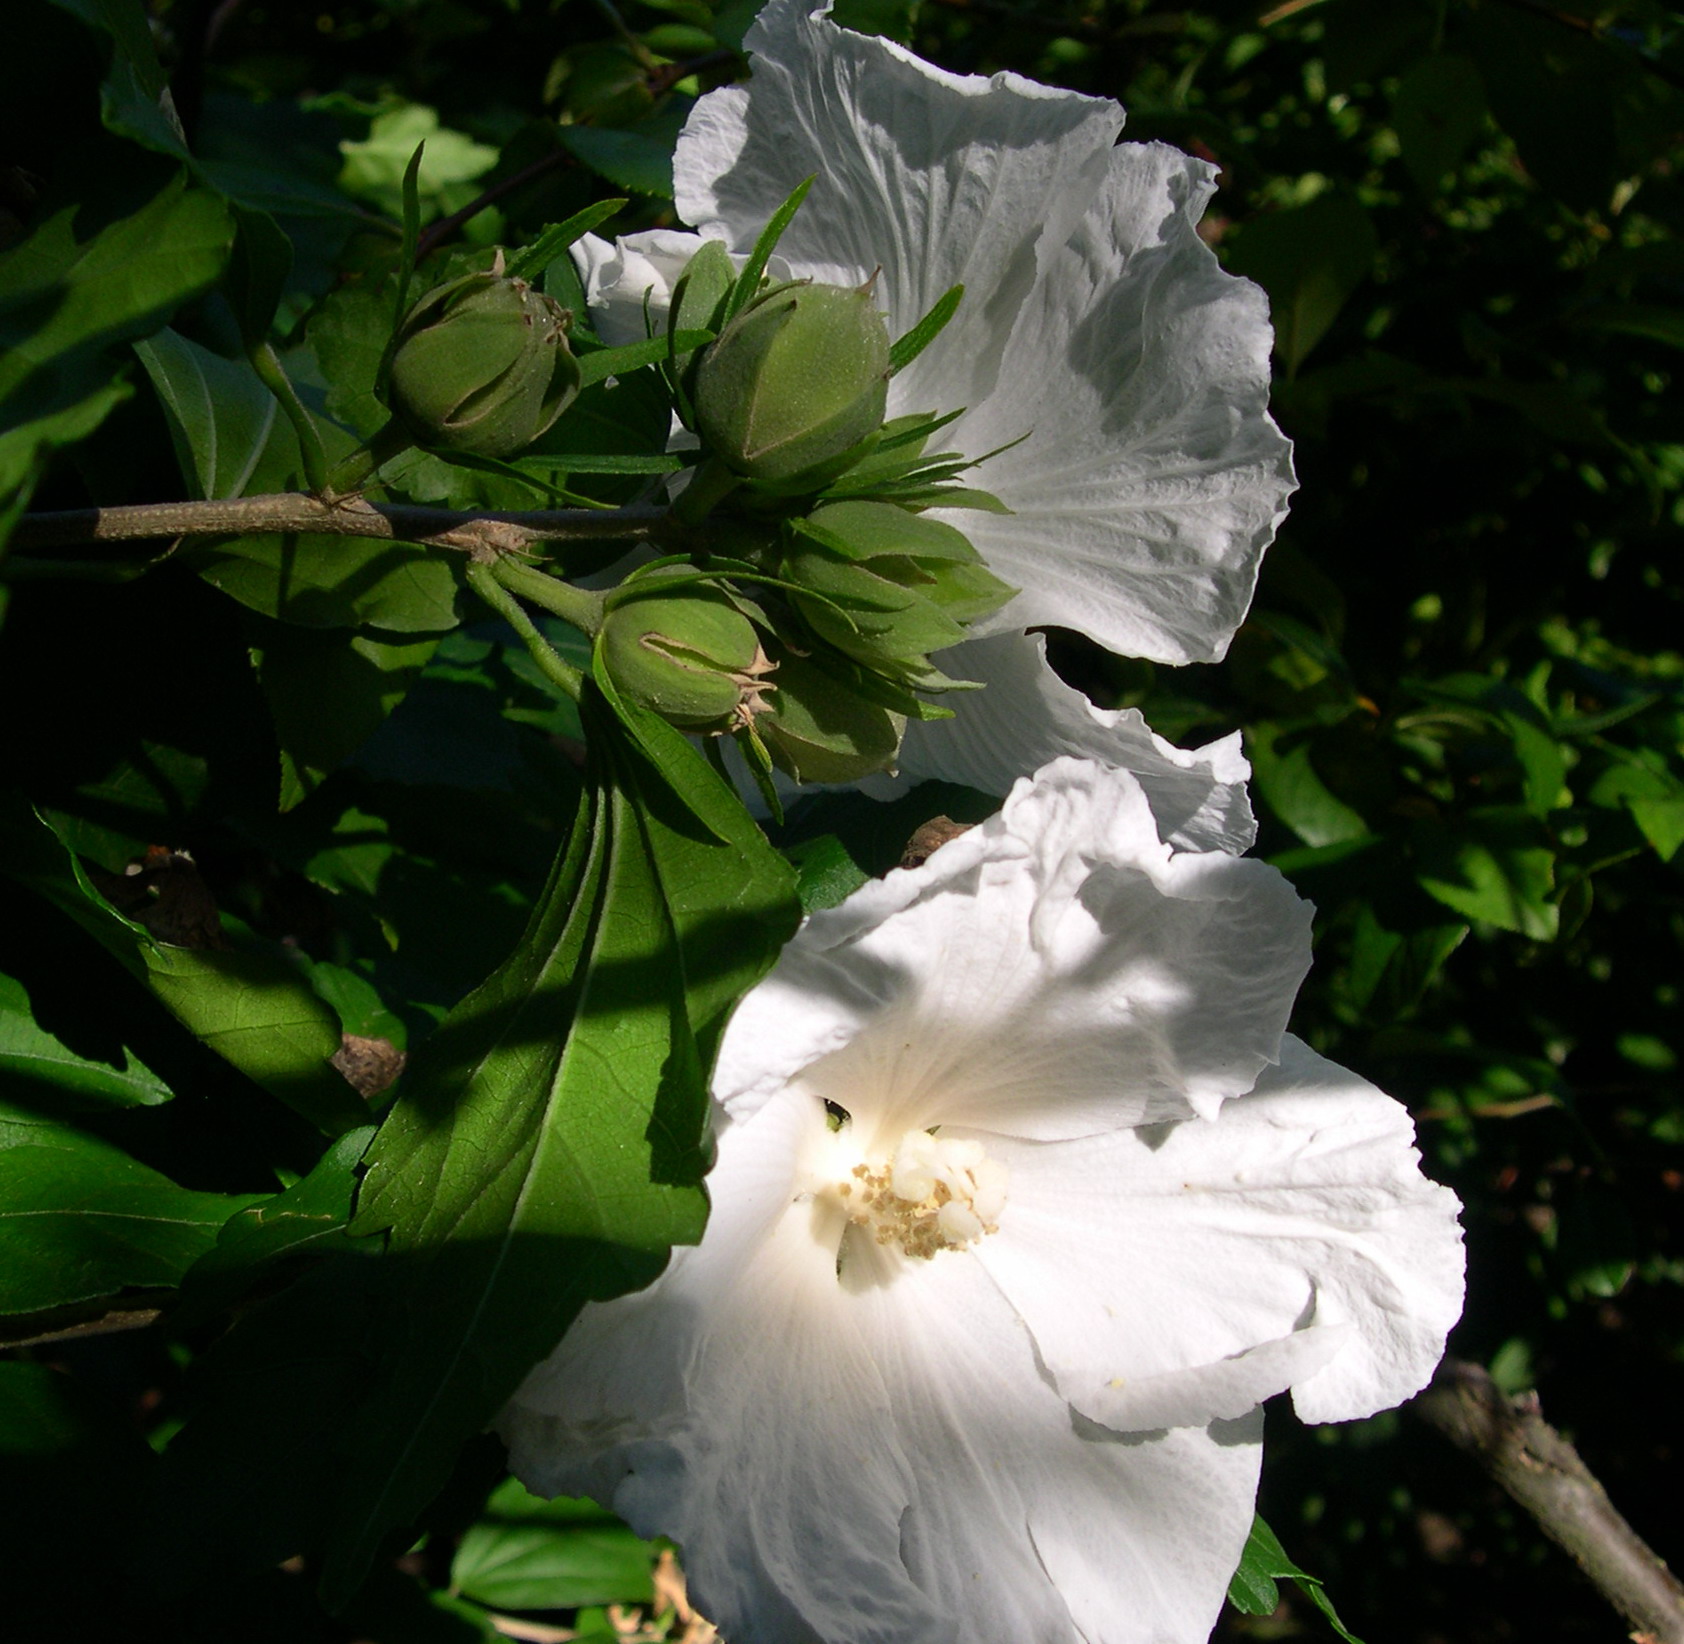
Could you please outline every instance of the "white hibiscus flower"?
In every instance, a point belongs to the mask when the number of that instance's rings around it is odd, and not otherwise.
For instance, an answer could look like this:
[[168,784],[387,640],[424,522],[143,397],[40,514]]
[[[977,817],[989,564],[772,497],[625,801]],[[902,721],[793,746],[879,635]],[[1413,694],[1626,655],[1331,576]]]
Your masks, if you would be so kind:
[[[1052,674],[1028,629],[1045,623],[1075,628],[1117,653],[1176,663],[1221,658],[1251,599],[1259,563],[1293,488],[1289,445],[1266,413],[1271,336],[1263,293],[1222,271],[1194,227],[1214,187],[1214,167],[1161,144],[1116,144],[1124,113],[1115,103],[1043,87],[1009,73],[986,79],[942,73],[891,43],[836,28],[804,0],[774,0],[747,35],[753,81],[702,97],[680,138],[675,163],[676,207],[699,232],[745,254],[777,207],[806,176],[818,179],[780,244],[778,273],[858,286],[873,274],[892,335],[908,329],[957,283],[967,294],[942,336],[891,383],[889,414],[967,409],[941,440],[973,458],[1020,440],[975,473],[1012,514],[949,513],[997,575],[1022,591],[938,666],[993,688],[949,698],[956,720],[909,727],[899,766],[908,778],[944,777],[1002,794],[1014,779],[1060,753],[1080,753],[1135,770],[1150,782],[1169,754],[1136,713],[1101,717]],[[661,230],[611,245],[591,237],[579,252],[595,323],[612,342],[643,336],[646,308],[660,314],[697,237]],[[1242,793],[1225,795],[1231,828],[1184,842],[1244,847],[1250,831]],[[1232,772],[1238,749],[1218,744],[1205,763]]]
[[715,1084],[720,1142],[709,1229],[648,1291],[585,1310],[553,1356],[532,1373],[502,1418],[516,1472],[536,1491],[589,1494],[682,1545],[695,1599],[733,1644],[1194,1644],[1208,1635],[1251,1523],[1265,1398],[1288,1388],[1309,1421],[1359,1418],[1424,1386],[1460,1309],[1462,1259],[1454,1196],[1420,1175],[1404,1108],[1282,1032],[1308,957],[1309,910],[1274,869],[1222,853],[1176,853],[1163,843],[1141,786],[1126,773],[1067,758],[1018,786],[995,819],[809,921],[730,1024]]

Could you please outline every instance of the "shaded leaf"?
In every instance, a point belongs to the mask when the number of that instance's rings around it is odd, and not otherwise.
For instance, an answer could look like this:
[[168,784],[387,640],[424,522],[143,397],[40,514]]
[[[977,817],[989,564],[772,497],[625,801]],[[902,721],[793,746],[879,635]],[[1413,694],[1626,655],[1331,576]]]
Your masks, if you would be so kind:
[[105,1143],[59,1127],[42,1126],[34,1140],[0,1148],[0,1313],[28,1313],[117,1293],[126,1288],[173,1286],[200,1255],[212,1246],[222,1224],[254,1198],[188,1191]]
[[134,348],[163,406],[189,495],[202,499],[226,499],[241,495],[270,436],[279,406],[248,363],[224,358],[166,327]]
[[117,1051],[118,1061],[97,1061],[79,1054],[37,1024],[31,1011],[29,995],[20,982],[0,974],[0,1078],[7,1082],[15,1100],[21,1086],[41,1085],[78,1099],[78,1105],[152,1106],[169,1100],[172,1094],[168,1086],[128,1050]]
[[1269,295],[1277,352],[1292,375],[1333,323],[1342,307],[1370,272],[1377,246],[1377,235],[1366,210],[1352,196],[1327,192],[1305,206],[1279,211],[1247,223],[1228,262],[1233,271],[1256,280]]
[[194,549],[190,560],[206,581],[262,615],[307,628],[376,627],[396,634],[437,633],[456,626],[455,600],[458,587],[456,556],[447,551],[376,539],[305,534],[240,537]]
[[1542,827],[1525,811],[1517,807],[1492,807],[1468,813],[1460,825],[1422,826],[1416,838],[1420,884],[1433,897],[1467,918],[1487,921],[1539,941],[1553,940],[1559,925],[1559,910],[1552,898],[1554,886],[1554,852]]
[[365,1426],[334,1517],[324,1593],[350,1592],[385,1534],[410,1521],[441,1484],[458,1446],[491,1417],[583,1304],[649,1282],[663,1266],[668,1246],[701,1236],[707,1076],[730,1005],[768,967],[797,918],[788,876],[738,802],[679,734],[645,710],[618,703],[612,713],[591,688],[585,706],[593,782],[565,852],[518,951],[423,1044],[369,1153],[356,1230],[388,1230],[393,1310],[383,1349],[389,1376],[380,1419]]
[[330,1063],[341,1042],[337,1017],[286,962],[261,952],[231,952],[173,946],[153,940],[143,928],[122,916],[94,890],[76,859],[40,819],[25,816],[14,820],[6,866],[11,875],[56,905],[125,965],[193,1034],[246,1075],[329,1133],[341,1133],[366,1121],[366,1109]]

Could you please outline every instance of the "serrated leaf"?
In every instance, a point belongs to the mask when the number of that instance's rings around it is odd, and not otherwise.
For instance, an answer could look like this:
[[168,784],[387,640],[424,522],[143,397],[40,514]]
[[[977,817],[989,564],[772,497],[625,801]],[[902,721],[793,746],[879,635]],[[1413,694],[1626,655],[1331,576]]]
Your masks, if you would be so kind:
[[171,1089],[131,1052],[119,1049],[111,1061],[96,1060],[80,1054],[35,1022],[28,993],[19,981],[0,973],[0,1077],[13,1087],[47,1086],[55,1096],[69,1097],[75,1106],[151,1106],[171,1099]]
[[708,1073],[729,1008],[769,965],[797,919],[789,875],[730,792],[680,734],[641,708],[605,700],[590,686],[583,709],[592,780],[568,845],[517,952],[424,1042],[369,1153],[355,1230],[388,1233],[387,1271],[394,1275],[379,1418],[364,1425],[333,1517],[323,1587],[330,1601],[354,1589],[385,1534],[408,1523],[443,1482],[458,1446],[492,1416],[583,1304],[651,1281],[672,1244],[701,1236]]
[[1286,1554],[1279,1541],[1261,1515],[1256,1515],[1238,1566],[1229,1586],[1228,1601],[1244,1615],[1268,1615],[1279,1605],[1278,1580],[1292,1579],[1328,1620],[1334,1631],[1348,1644],[1362,1644],[1341,1622],[1319,1579],[1302,1570]]
[[278,411],[277,401],[246,361],[225,359],[167,327],[134,346],[163,407],[189,496],[201,499],[226,499],[241,495],[267,443]]
[[0,1313],[29,1313],[114,1294],[127,1288],[174,1286],[197,1258],[212,1245],[223,1222],[253,1201],[253,1197],[188,1191],[105,1143],[60,1127],[41,1127],[37,1141],[0,1148]]

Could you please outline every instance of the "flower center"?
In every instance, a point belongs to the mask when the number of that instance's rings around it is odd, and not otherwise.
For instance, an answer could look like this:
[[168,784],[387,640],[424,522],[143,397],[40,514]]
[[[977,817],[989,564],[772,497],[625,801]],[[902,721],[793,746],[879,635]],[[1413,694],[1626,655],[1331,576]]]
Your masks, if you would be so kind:
[[898,1245],[907,1256],[928,1260],[941,1249],[960,1249],[997,1229],[997,1219],[1006,1202],[1007,1167],[988,1157],[979,1142],[958,1138],[948,1139],[917,1129],[904,1135],[890,1158],[874,1163],[860,1162],[836,1189],[849,1221],[882,1246]]

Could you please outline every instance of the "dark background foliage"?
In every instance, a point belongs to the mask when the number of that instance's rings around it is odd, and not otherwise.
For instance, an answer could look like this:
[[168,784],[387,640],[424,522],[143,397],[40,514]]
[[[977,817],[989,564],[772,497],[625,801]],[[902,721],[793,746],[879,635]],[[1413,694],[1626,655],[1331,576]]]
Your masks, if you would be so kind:
[[[1675,235],[1684,113],[1684,13],[1646,0],[1285,0],[1285,4],[847,0],[837,14],[961,73],[1012,70],[1126,103],[1130,139],[1172,141],[1221,167],[1204,233],[1226,263],[1268,289],[1278,326],[1276,416],[1295,441],[1301,486],[1231,656],[1220,666],[1159,670],[1056,636],[1058,665],[1103,704],[1130,703],[1183,743],[1244,729],[1268,856],[1317,903],[1317,959],[1294,1026],[1415,1111],[1429,1168],[1467,1203],[1470,1303],[1451,1346],[1514,1392],[1534,1388],[1638,1529],[1677,1566],[1684,1120],[1678,1073],[1684,842],[1684,428],[1673,373],[1684,335],[1684,258]],[[216,546],[1,559],[6,871],[0,892],[0,1416],[10,1455],[0,1534],[25,1636],[423,1640],[492,1638],[492,1614],[613,1637],[605,1602],[649,1604],[651,1552],[584,1508],[543,1508],[503,1482],[496,1444],[475,1439],[413,1531],[390,1538],[350,1609],[330,1618],[295,1555],[339,1458],[305,1417],[368,1367],[316,1349],[322,1307],[359,1308],[342,1249],[364,1106],[319,1068],[339,1036],[413,1047],[515,943],[580,803],[580,722],[509,632],[464,596],[451,556],[375,544],[248,538]],[[752,4],[408,0],[119,4],[26,0],[0,64],[0,468],[0,532],[31,509],[266,491],[301,482],[299,444],[246,362],[253,337],[273,342],[334,455],[368,432],[407,159],[424,137],[422,249],[436,272],[620,194],[619,232],[671,221],[670,145],[695,95],[737,77]],[[1527,1519],[1407,1410],[1343,1428],[1304,1429],[1275,1409],[1261,1505],[1283,1541],[1369,1641],[1614,1638],[1619,1622]],[[893,861],[919,821],[976,800],[944,791],[885,808],[855,800],[797,818],[787,839],[812,891]],[[539,506],[541,486],[414,462],[399,489],[453,505]],[[637,393],[583,403],[603,443],[658,452],[665,406]],[[65,243],[106,249],[45,296],[15,255],[63,213]],[[1226,1617],[1231,1637],[1330,1636],[1291,1590],[1274,1617]],[[234,1405],[218,1444],[158,1455],[191,1411]],[[41,1247],[31,1228],[92,1209],[123,1231]],[[114,900],[166,945],[150,946],[105,912]],[[571,478],[613,502],[629,481]],[[158,115],[166,75],[182,126]]]

